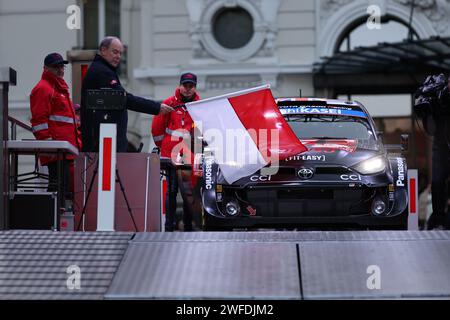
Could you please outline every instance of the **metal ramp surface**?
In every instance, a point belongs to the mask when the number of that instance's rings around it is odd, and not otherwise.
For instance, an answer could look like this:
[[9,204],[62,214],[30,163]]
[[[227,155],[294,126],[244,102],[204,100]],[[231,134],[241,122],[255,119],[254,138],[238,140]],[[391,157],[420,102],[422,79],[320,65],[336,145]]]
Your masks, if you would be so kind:
[[[116,276],[105,298],[112,299],[299,299],[434,298],[450,298],[450,232],[388,232],[279,232],[227,233],[155,233],[139,234],[133,239]],[[367,281],[372,274],[367,272],[370,266],[379,266],[381,289],[368,288]]]
[[[395,231],[335,232],[242,232],[220,233],[72,233],[42,231],[1,231],[0,236],[0,299],[321,299],[450,298],[450,231],[415,232]],[[81,272],[81,290],[68,290],[66,283],[68,275],[65,269],[70,265],[79,265]],[[380,289],[368,288],[367,281],[371,274],[367,272],[371,265],[380,269]]]
[[[133,233],[96,233],[37,231],[1,231],[0,236],[0,300],[37,299],[102,299],[109,287]],[[68,289],[67,282],[69,276],[67,268],[71,266],[79,266],[81,273],[81,289]]]
[[120,269],[106,297],[117,299],[144,299],[148,298],[165,299],[282,299],[300,299],[300,286],[295,245],[286,243],[192,242],[174,242],[152,243],[137,242],[131,243]]

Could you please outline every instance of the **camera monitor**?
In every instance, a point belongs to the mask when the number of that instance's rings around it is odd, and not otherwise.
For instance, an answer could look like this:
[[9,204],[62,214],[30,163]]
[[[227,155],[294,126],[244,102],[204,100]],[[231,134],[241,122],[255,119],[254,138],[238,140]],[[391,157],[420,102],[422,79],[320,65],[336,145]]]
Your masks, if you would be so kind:
[[126,92],[122,90],[101,89],[99,90],[87,90],[86,109],[89,110],[114,111],[124,110],[126,106]]
[[83,151],[86,152],[98,152],[100,129],[100,123],[119,123],[124,116],[122,111],[126,110],[126,92],[123,90],[116,90],[105,88],[106,89],[87,90],[84,106],[84,110],[82,110],[82,121]]

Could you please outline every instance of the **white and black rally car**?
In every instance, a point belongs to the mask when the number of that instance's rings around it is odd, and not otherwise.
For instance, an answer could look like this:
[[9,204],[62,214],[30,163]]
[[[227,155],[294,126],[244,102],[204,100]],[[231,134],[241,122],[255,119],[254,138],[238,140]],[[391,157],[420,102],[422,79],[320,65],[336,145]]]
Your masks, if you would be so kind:
[[[361,103],[326,99],[288,98],[277,99],[277,103],[286,120],[308,151],[280,162],[279,168],[275,174],[265,175],[260,172],[242,179],[232,184],[228,184],[221,174],[220,169],[211,155],[204,153],[202,168],[203,173],[201,195],[204,230],[227,230],[235,228],[294,228],[313,227],[337,229],[343,227],[397,229],[406,228],[408,199],[407,186],[407,160],[399,153],[389,153],[377,133],[374,121]],[[402,146],[407,149],[407,138]]]

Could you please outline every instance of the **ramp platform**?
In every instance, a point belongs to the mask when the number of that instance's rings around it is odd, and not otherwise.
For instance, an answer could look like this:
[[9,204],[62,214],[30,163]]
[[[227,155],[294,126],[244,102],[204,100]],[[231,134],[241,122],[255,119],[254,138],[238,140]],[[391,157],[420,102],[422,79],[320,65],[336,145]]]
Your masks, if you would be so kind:
[[[0,299],[295,299],[359,299],[450,298],[450,231],[429,231],[297,232],[164,233],[72,233],[38,231],[2,231],[0,235]],[[67,289],[68,265],[79,265],[81,274],[81,288],[73,290]]]

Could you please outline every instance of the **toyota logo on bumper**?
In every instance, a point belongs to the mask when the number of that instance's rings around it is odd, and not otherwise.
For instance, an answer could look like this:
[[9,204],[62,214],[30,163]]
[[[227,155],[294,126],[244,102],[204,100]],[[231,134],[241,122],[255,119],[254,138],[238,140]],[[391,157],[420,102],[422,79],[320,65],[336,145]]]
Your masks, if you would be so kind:
[[314,170],[309,168],[303,168],[299,170],[298,173],[297,172],[299,178],[303,180],[308,180],[312,178],[314,174]]

